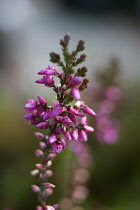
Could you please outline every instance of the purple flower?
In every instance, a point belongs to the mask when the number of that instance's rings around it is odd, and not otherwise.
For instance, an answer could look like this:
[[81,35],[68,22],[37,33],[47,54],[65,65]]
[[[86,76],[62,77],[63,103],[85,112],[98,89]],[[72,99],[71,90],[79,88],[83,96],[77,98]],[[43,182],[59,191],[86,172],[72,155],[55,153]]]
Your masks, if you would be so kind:
[[73,122],[69,119],[71,118],[66,117],[65,116],[62,120],[63,123],[67,125],[69,125]]
[[43,120],[47,120],[51,118],[52,116],[52,110],[50,109],[46,111],[43,117]]
[[38,100],[41,105],[46,105],[47,103],[45,99],[43,97],[39,96],[38,95]]
[[71,106],[68,108],[68,112],[74,115],[79,116],[79,110],[77,110]]
[[39,132],[35,132],[36,137],[42,140],[44,138],[44,134],[43,134]]
[[39,192],[40,192],[40,188],[38,186],[34,185],[31,186],[32,191],[36,193]]
[[41,157],[43,154],[44,153],[40,150],[38,148],[35,152],[35,154],[37,157]]
[[81,77],[77,76],[73,77],[70,81],[69,86],[73,87],[78,86],[80,85],[81,81]]
[[54,133],[57,135],[59,135],[63,133],[61,126],[57,126],[56,128],[55,126]]
[[71,135],[69,131],[66,131],[64,134],[67,140],[69,141],[73,140],[72,139]]
[[81,141],[86,142],[87,140],[87,133],[83,130],[82,130],[78,132],[79,138]]
[[44,84],[49,87],[51,87],[54,83],[53,77],[49,75],[50,76],[43,76],[43,78],[36,80],[36,83],[43,84]]
[[79,100],[81,97],[81,96],[80,92],[78,88],[72,88],[71,93],[73,97],[75,100]]
[[119,88],[114,86],[112,86],[108,87],[105,91],[105,96],[109,99],[113,101],[119,100],[121,96],[121,92]]
[[40,72],[37,73],[40,75],[55,75],[56,73],[56,68],[53,66],[48,66],[48,68],[44,68],[46,69],[40,71]]
[[90,126],[86,125],[84,125],[84,128],[86,132],[93,132],[94,130],[94,128]]
[[84,106],[83,110],[85,114],[86,113],[90,115],[93,116],[95,116],[96,115],[94,111],[90,108],[88,106]]
[[28,99],[27,102],[28,102],[25,106],[26,111],[31,111],[35,109],[36,109],[37,105],[37,101],[32,99]]
[[72,122],[76,123],[76,117],[72,114],[69,113],[68,116]]
[[56,118],[54,117],[56,117],[62,112],[63,108],[59,106],[55,106],[53,110],[52,111],[52,117]]
[[37,128],[44,129],[46,129],[47,128],[49,124],[46,122],[41,122],[37,124]]
[[32,112],[30,112],[24,115],[24,120],[32,120],[34,116],[34,113]]
[[79,136],[78,135],[78,130],[77,129],[73,129],[71,134],[72,136],[72,140],[77,141],[78,141]]
[[47,143],[52,144],[57,141],[57,139],[56,135],[53,134],[53,135],[48,138]]

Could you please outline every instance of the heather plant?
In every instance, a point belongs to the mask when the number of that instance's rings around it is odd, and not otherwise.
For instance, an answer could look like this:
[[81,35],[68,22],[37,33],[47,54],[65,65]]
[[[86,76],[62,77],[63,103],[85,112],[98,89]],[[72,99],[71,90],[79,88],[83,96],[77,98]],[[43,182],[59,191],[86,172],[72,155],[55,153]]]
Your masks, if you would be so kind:
[[96,117],[94,122],[95,124],[95,128],[98,140],[103,143],[114,144],[112,143],[118,142],[117,141],[119,137],[119,122],[114,115],[115,115],[115,109],[117,105],[117,103],[120,99],[122,94],[120,89],[119,86],[118,80],[119,72],[119,67],[118,62],[116,59],[112,59],[108,66],[98,70],[95,75],[95,82],[89,86],[88,91],[90,101],[91,105],[94,101],[94,107],[96,103]]
[[[68,47],[70,39],[70,35],[65,35],[64,39],[60,40],[60,44],[62,48],[63,60],[62,60],[60,55],[54,52],[50,53],[50,61],[55,64],[62,69],[62,72],[58,71],[58,70],[55,66],[51,65],[37,73],[42,76],[40,79],[36,80],[36,83],[45,85],[46,88],[52,88],[56,95],[56,99],[50,107],[46,101],[42,96],[38,96],[37,100],[32,99],[28,99],[25,109],[28,112],[24,115],[24,119],[29,121],[29,125],[35,125],[39,129],[44,130],[45,134],[40,132],[34,133],[39,140],[39,149],[35,150],[35,155],[40,158],[40,162],[36,164],[36,168],[32,171],[30,175],[38,177],[39,181],[39,186],[35,185],[31,186],[32,190],[37,194],[39,204],[36,208],[36,210],[51,210],[58,209],[58,204],[50,205],[46,201],[48,196],[52,194],[55,186],[47,180],[52,176],[53,172],[50,168],[51,165],[56,156],[56,154],[61,152],[65,149],[69,142],[72,142],[73,146],[75,144],[74,148],[77,148],[76,154],[79,155],[78,150],[80,144],[87,141],[87,132],[92,132],[95,130],[88,125],[86,114],[91,116],[95,116],[95,112],[90,108],[86,105],[84,101],[80,101],[81,99],[81,91],[87,88],[88,80],[85,76],[88,68],[84,67],[77,68],[77,66],[85,61],[86,55],[84,54],[80,54],[84,49],[84,41],[80,40],[77,45],[75,50],[70,53]],[[60,83],[56,84],[55,78],[58,78]],[[84,152],[84,145],[80,146],[82,147]],[[76,101],[75,104],[71,102]],[[80,155],[79,158],[83,158]]]

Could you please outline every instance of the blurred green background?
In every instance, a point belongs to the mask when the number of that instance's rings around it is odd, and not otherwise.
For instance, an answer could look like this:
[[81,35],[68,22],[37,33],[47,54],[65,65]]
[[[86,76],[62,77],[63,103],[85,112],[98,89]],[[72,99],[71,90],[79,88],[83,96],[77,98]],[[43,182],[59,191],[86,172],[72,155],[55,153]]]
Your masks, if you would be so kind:
[[[139,56],[140,52],[139,1],[124,1],[112,5],[111,0],[106,2],[106,7],[101,0],[99,5],[94,1],[82,1],[83,7],[79,6],[79,0],[75,1],[75,4],[70,1],[49,1],[45,0],[37,1],[26,0],[21,2],[16,0],[8,1],[1,0],[0,3],[0,41],[1,48],[0,65],[0,157],[1,162],[0,183],[0,209],[7,210],[17,210],[34,209],[37,203],[36,196],[31,192],[30,185],[37,183],[37,179],[30,176],[30,171],[34,169],[35,165],[38,161],[34,154],[35,149],[38,148],[38,141],[34,135],[36,128],[28,125],[22,118],[25,113],[24,106],[28,98],[35,98],[39,95],[43,96],[51,105],[54,95],[47,89],[43,86],[35,84],[34,80],[38,79],[37,72],[50,64],[49,59],[49,52],[53,51],[60,52],[59,39],[69,32],[72,38],[71,43],[71,48],[75,47],[78,40],[82,38],[85,39],[87,59],[85,64],[89,69],[88,75],[91,83],[95,82],[94,74],[100,66],[101,70],[108,64],[112,56],[116,56],[120,65],[119,85],[122,92],[122,97],[116,108],[115,114],[120,123],[120,132],[118,142],[112,145],[102,144],[96,139],[96,133],[90,133],[88,143],[91,149],[94,161],[90,169],[91,177],[87,184],[90,193],[88,198],[83,204],[83,208],[89,210],[140,210],[140,169],[139,165],[140,157],[140,139],[139,135],[140,119],[140,61]],[[64,189],[63,181],[66,182],[67,172],[67,166],[69,159],[70,153],[67,149],[58,155],[52,167],[54,172],[54,176],[50,179],[56,186],[54,193],[47,201],[51,204],[56,203],[62,198]],[[89,100],[85,91],[83,97],[88,105]],[[90,119],[90,125],[95,122]],[[94,103],[90,105],[94,108]]]

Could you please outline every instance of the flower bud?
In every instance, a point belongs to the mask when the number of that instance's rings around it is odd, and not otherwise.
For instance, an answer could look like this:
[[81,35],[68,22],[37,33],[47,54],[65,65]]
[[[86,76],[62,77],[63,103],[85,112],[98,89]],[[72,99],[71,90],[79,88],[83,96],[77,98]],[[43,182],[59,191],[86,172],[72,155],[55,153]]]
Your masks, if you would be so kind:
[[31,186],[32,191],[36,193],[39,192],[40,192],[40,188],[38,186],[34,185]]
[[47,170],[46,172],[46,176],[49,177],[51,177],[53,175],[53,171],[51,170]]
[[41,149],[44,149],[46,146],[47,145],[43,142],[40,142],[39,145]]
[[46,166],[49,167],[52,165],[52,161],[50,160],[48,161]]
[[71,135],[72,135],[72,139],[75,141],[78,141],[78,130],[77,129],[73,129]]
[[37,176],[39,174],[39,170],[35,169],[36,170],[33,170],[29,173],[33,176]]
[[53,134],[53,135],[48,138],[47,142],[50,144],[52,144],[57,141],[57,139],[56,135]]
[[36,125],[36,127],[40,129],[46,129],[47,128],[49,124],[45,122],[41,122]]
[[51,183],[45,183],[45,186],[48,188],[55,188],[55,185]]
[[80,130],[82,131],[79,131],[78,135],[79,133],[79,139],[84,142],[88,141],[87,140],[87,135],[85,131],[84,130]]
[[90,115],[93,116],[95,116],[96,115],[94,111],[90,108],[88,106],[84,106],[83,110],[85,114],[86,113]]
[[94,130],[94,128],[90,126],[84,125],[84,128],[86,132],[93,132]]
[[38,100],[41,105],[46,105],[47,103],[45,99],[43,97],[39,96],[38,95]]
[[38,158],[39,157],[43,156],[43,152],[41,150],[37,149],[35,152],[35,154]]
[[43,210],[43,207],[39,206],[38,207],[37,205],[36,210]]
[[43,134],[39,132],[35,132],[36,137],[42,140],[44,138],[44,134]]
[[28,102],[25,106],[26,111],[31,111],[35,109],[36,109],[37,103],[37,101],[33,99],[28,99],[27,102]]
[[44,210],[54,210],[56,209],[52,206],[46,206],[48,207]]
[[38,169],[42,170],[46,167],[42,164],[35,164],[35,165],[37,168]]
[[78,88],[72,88],[71,93],[73,97],[75,100],[79,100],[81,97],[81,96],[80,92]]
[[71,135],[69,131],[66,131],[64,134],[67,140],[71,141],[72,139]]
[[45,192],[47,196],[54,194],[53,193],[53,189],[51,188],[47,188]]

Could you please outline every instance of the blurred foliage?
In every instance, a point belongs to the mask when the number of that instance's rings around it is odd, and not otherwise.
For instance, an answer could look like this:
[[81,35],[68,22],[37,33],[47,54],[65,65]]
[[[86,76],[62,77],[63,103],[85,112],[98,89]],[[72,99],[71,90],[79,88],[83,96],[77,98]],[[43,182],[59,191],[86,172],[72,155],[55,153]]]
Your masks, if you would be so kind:
[[[91,178],[88,184],[90,192],[88,200],[84,204],[84,209],[91,210],[135,210],[140,210],[140,202],[139,198],[140,192],[140,169],[139,165],[140,155],[140,139],[139,135],[140,119],[140,100],[139,95],[140,85],[135,83],[128,83],[124,87],[122,83],[123,97],[117,108],[117,116],[121,123],[120,138],[116,144],[112,145],[102,144],[97,141],[94,133],[89,135],[88,143],[91,148],[94,160],[93,167],[90,168],[91,174]],[[33,133],[38,130],[32,126],[28,126],[26,122],[23,121],[24,107],[25,102],[21,96],[15,100],[11,98],[7,97],[7,91],[1,90],[0,119],[1,130],[0,133],[0,155],[1,163],[0,184],[1,188],[0,193],[0,209],[8,209],[17,210],[34,209],[36,205],[36,196],[31,192],[30,185],[37,183],[37,179],[30,176],[30,171],[34,169],[34,166],[38,161],[34,154],[35,149],[38,147],[38,141]],[[53,196],[48,199],[48,203],[57,203],[63,196],[66,186],[67,178],[71,172],[70,168],[73,164],[73,158],[67,148],[65,151],[58,155],[52,167],[55,175],[49,180],[56,185]]]

